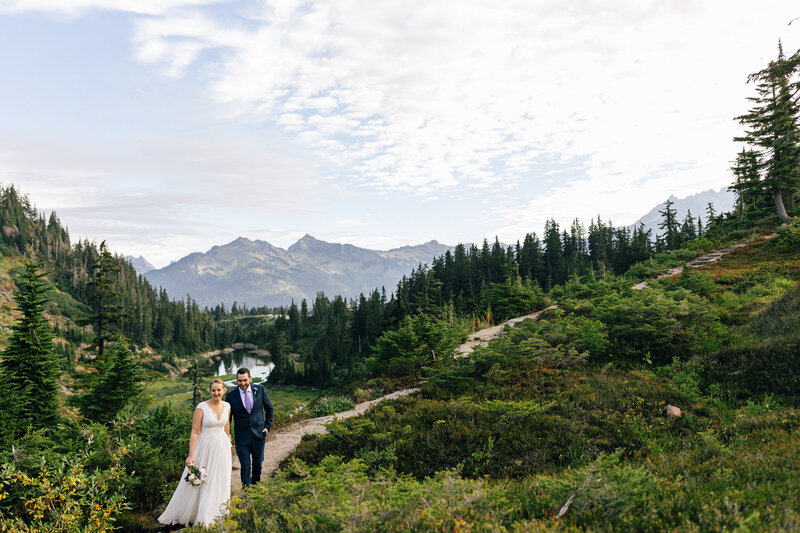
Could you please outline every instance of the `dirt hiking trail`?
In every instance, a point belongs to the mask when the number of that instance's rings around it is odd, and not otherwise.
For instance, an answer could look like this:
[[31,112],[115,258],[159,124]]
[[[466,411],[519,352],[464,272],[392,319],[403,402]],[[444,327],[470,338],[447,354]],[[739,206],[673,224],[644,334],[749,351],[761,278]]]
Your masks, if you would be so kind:
[[[376,399],[357,404],[354,409],[332,415],[304,420],[285,427],[271,431],[267,437],[262,468],[262,477],[266,477],[272,474],[285,459],[296,449],[305,434],[324,434],[329,433],[325,425],[333,420],[334,416],[339,420],[361,415],[373,406],[381,401],[398,398],[417,392],[419,388],[410,388],[397,391]],[[231,483],[232,495],[241,491],[240,466],[238,458],[233,450],[233,467]]]
[[[696,258],[686,263],[685,266],[693,268],[698,268],[718,261],[726,254],[738,249],[742,248],[777,237],[778,233],[772,233],[758,238],[750,242],[743,242],[731,245]],[[657,276],[657,279],[672,277],[677,276],[683,273],[683,266],[679,266],[668,270]],[[632,289],[641,290],[647,287],[647,282],[643,281],[631,287]]]
[[[271,431],[267,438],[262,473],[263,478],[271,475],[286,458],[296,449],[305,434],[326,434],[328,431],[325,425],[333,420],[334,416],[339,420],[361,415],[373,406],[382,401],[403,397],[418,391],[418,387],[400,390],[376,399],[358,404],[351,410],[332,415],[305,420]],[[456,358],[466,357],[478,346],[484,346],[500,337],[506,325],[514,327],[527,319],[536,320],[542,313],[559,307],[552,305],[537,312],[511,319],[499,325],[488,327],[470,334],[467,341],[456,348],[454,354]],[[751,242],[737,243],[704,255],[686,263],[688,267],[696,268],[719,261],[724,255],[733,251],[778,236],[774,233],[759,238]],[[233,451],[233,465],[231,489],[234,495],[242,490],[239,471],[240,467],[238,459]],[[657,277],[659,278],[672,277],[682,274],[683,266],[668,270]],[[647,287],[647,282],[641,282],[631,288],[641,290]]]
[[[408,388],[391,393],[376,399],[357,404],[354,409],[332,415],[304,420],[285,427],[279,428],[269,433],[266,443],[264,461],[262,467],[262,477],[270,476],[287,457],[295,451],[303,436],[309,434],[324,434],[329,433],[325,425],[333,420],[334,416],[339,420],[361,415],[373,406],[382,401],[403,397],[418,391],[418,388]],[[499,325],[486,328],[470,334],[467,341],[456,348],[454,353],[456,358],[468,356],[476,346],[484,346],[500,337],[505,325],[516,326],[526,319],[537,319],[541,313],[558,307],[551,306],[547,308],[528,315],[511,319]],[[233,459],[233,467],[231,483],[232,495],[241,492],[240,466],[237,456],[232,449]]]

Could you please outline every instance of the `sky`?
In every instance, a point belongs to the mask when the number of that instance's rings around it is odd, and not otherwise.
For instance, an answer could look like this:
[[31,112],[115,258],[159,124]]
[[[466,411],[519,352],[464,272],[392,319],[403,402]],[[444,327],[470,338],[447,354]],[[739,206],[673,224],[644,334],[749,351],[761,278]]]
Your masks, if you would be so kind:
[[562,225],[599,216],[618,225],[629,225],[672,194],[681,197],[731,184],[730,165],[740,147],[731,139],[742,131],[734,118],[747,110],[747,97],[755,93],[746,78],[776,57],[779,38],[789,54],[800,48],[800,7],[796,2],[724,0],[457,0],[308,1],[138,0],[0,0],[0,184],[17,186],[43,212],[55,211],[74,239],[105,240],[113,252],[144,257],[157,267],[243,236],[286,248],[306,233],[327,241],[383,250],[433,240],[448,244],[496,238],[511,244],[552,218]]

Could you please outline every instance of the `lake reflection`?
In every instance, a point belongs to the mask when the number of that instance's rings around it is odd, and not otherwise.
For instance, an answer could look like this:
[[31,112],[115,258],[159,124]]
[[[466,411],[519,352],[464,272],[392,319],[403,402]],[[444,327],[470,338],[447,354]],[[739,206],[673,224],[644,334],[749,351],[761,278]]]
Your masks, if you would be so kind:
[[[248,368],[254,381],[258,379],[265,382],[275,364],[269,361],[267,356],[263,358],[253,354],[247,350],[236,350],[229,353],[224,353],[220,355],[220,363],[217,370],[217,375],[235,374],[238,369],[243,367]],[[228,385],[236,386],[235,378],[225,382]]]

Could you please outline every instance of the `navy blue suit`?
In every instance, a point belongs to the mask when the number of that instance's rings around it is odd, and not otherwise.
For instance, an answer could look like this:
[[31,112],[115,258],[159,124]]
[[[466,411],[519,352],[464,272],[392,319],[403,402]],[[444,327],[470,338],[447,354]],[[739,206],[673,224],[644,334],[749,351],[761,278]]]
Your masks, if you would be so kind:
[[226,400],[231,406],[230,415],[234,425],[235,449],[241,465],[241,478],[243,487],[260,481],[266,435],[263,430],[272,428],[274,409],[265,388],[261,385],[250,383],[253,395],[253,405],[249,415],[241,398],[239,387],[227,393]]

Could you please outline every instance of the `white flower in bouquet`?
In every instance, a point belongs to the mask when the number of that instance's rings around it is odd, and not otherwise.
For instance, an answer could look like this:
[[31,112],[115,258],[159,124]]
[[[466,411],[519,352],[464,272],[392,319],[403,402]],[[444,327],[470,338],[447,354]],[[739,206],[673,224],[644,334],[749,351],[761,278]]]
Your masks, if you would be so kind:
[[196,487],[206,482],[207,476],[205,467],[198,467],[194,465],[188,466],[188,472],[185,478],[185,482],[191,486]]

